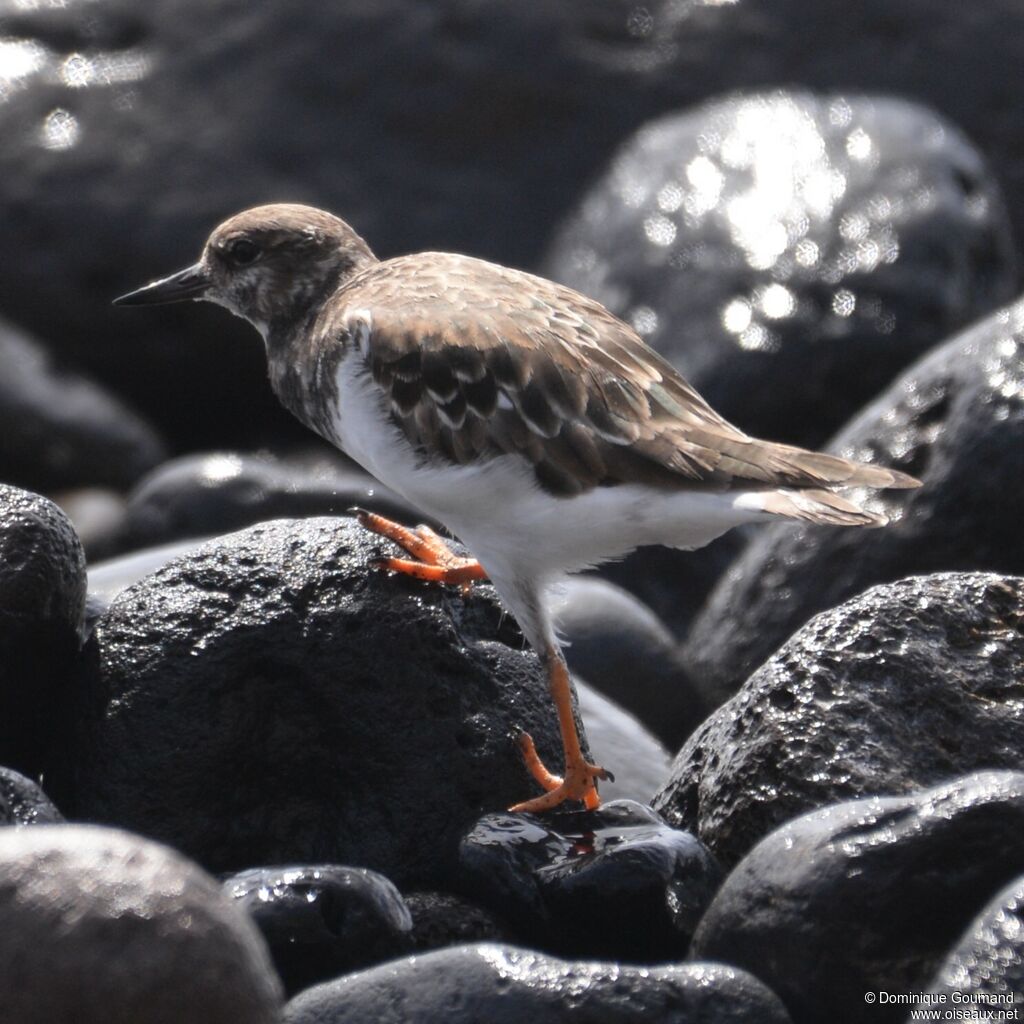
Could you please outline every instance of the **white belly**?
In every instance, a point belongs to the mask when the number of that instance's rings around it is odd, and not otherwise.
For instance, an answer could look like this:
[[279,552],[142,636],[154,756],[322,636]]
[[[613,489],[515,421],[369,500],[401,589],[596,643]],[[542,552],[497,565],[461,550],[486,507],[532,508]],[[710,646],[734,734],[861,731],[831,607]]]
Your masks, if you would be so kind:
[[388,420],[385,403],[378,389],[347,360],[338,369],[339,412],[334,427],[339,446],[373,476],[450,529],[472,551],[493,578],[512,576],[542,584],[570,572],[625,555],[638,546],[656,544],[682,548],[699,548],[734,526],[765,517],[762,513],[736,506],[736,495],[688,491],[659,491],[635,485],[605,486],[571,498],[557,498],[541,490],[527,461],[519,456],[502,456],[481,464],[445,467],[420,461],[402,432]]

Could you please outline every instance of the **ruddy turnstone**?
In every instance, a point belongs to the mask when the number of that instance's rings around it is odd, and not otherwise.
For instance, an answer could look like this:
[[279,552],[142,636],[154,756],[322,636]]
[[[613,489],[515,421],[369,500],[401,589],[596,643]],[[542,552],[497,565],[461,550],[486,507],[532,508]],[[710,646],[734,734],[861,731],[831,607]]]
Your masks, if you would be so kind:
[[919,482],[894,470],[751,438],[719,416],[672,366],[645,345],[633,329],[590,298],[547,280],[467,256],[432,251],[380,261],[348,223],[315,208],[284,204],[250,208],[215,228],[196,264],[115,300],[125,306],[194,299],[216,302],[252,323],[264,337],[273,389],[288,410],[383,482],[449,528],[478,559],[459,558],[427,527],[411,530],[365,512],[361,524],[397,542],[410,557],[384,559],[385,567],[423,579],[462,585],[488,577],[546,666],[564,745],[565,773],[558,777],[543,766],[528,734],[520,742],[527,768],[546,793],[511,808],[538,813],[571,799],[598,807],[597,782],[609,773],[584,759],[574,721],[568,671],[545,604],[545,593],[561,577],[652,543],[694,550],[740,524],[791,519],[838,526],[878,526],[885,518],[834,492],[834,487],[906,488]]

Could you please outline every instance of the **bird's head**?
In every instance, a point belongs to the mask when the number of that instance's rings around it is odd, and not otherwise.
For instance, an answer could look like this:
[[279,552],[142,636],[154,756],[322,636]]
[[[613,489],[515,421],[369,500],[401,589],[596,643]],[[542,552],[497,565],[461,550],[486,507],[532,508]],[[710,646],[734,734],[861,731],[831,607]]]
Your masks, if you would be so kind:
[[216,302],[252,323],[266,336],[275,323],[291,324],[298,321],[352,275],[377,261],[367,244],[348,224],[328,213],[305,205],[276,204],[252,208],[227,219],[212,232],[197,263],[116,299],[115,305],[138,305],[160,304],[190,299]]

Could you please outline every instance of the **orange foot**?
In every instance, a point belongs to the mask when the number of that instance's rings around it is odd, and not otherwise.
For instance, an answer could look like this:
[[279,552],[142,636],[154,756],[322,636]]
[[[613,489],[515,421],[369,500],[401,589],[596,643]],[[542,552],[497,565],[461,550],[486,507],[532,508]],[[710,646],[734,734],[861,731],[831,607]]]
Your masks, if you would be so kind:
[[456,556],[440,536],[426,525],[410,529],[374,513],[358,508],[351,509],[361,526],[369,531],[389,538],[407,551],[415,560],[387,557],[374,560],[374,566],[429,581],[459,585],[467,592],[475,580],[487,579],[486,573],[478,561]]
[[547,770],[540,759],[531,736],[523,732],[517,740],[526,766],[536,781],[547,791],[544,795],[514,805],[508,809],[513,812],[537,813],[549,810],[568,800],[581,801],[588,810],[597,809],[601,803],[595,780],[614,781],[614,777],[609,771],[586,761],[582,756],[567,760],[564,778],[554,775]]

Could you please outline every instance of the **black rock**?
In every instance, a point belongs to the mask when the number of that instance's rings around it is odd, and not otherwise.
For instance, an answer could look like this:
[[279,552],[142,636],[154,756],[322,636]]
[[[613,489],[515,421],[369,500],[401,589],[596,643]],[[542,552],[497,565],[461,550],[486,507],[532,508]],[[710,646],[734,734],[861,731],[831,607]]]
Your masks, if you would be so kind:
[[[560,635],[566,639],[565,654],[572,672],[636,717],[673,751],[714,706],[687,681],[677,644],[668,628],[649,607],[623,588],[599,578],[584,575],[566,581],[551,608]],[[665,556],[665,549],[652,549]]]
[[922,1009],[966,1008],[991,1011],[993,1020],[1014,1020],[1012,1015],[998,1016],[998,1012],[1013,1013],[1011,1008],[1019,1006],[1024,987],[1024,877],[1019,877],[994,896],[971,923],[945,958],[920,1005]]
[[73,527],[57,506],[42,496],[0,484],[0,761],[32,777],[53,767],[63,755],[63,730],[83,620],[86,581],[84,555]]
[[718,411],[754,435],[816,447],[909,362],[957,328],[1012,297],[1015,284],[1013,245],[999,193],[976,151],[951,125],[924,108],[889,98],[776,92],[734,96],[648,125],[622,151],[561,233],[546,263],[551,275],[600,299],[631,323],[682,371]]
[[216,882],[174,851],[120,831],[79,826],[54,825],[28,829],[0,829],[0,977],[4,981],[3,1024],[52,1024],[61,1020],[83,1024],[276,1024],[282,992],[263,941],[249,918],[220,893]]
[[75,372],[57,366],[43,348],[12,325],[0,319],[0,461],[0,481],[42,490],[91,485],[126,487],[165,457],[164,447],[153,428],[102,387]]
[[77,815],[119,825],[168,841],[215,871],[233,871],[257,863],[344,863],[374,868],[401,885],[438,883],[455,854],[461,832],[482,813],[530,796],[534,788],[509,734],[524,728],[532,733],[545,760],[559,763],[558,725],[539,663],[487,587],[476,587],[471,596],[380,573],[367,565],[386,545],[347,519],[278,520],[212,541],[172,562],[119,595],[96,625],[89,647],[95,664],[85,685],[88,706],[80,712]]
[[304,461],[229,452],[215,452],[181,457],[162,465],[138,483],[129,496],[119,549],[133,550],[183,539],[224,533],[271,519],[344,514],[353,506],[363,507],[401,522],[417,524],[425,520],[408,503],[359,469],[343,467],[340,458],[322,458],[310,464]]
[[472,896],[514,924],[525,937],[549,950],[578,957],[591,956],[642,963],[682,957],[702,912],[712,898],[721,876],[716,860],[692,834],[671,829],[649,808],[629,800],[609,802],[596,811],[562,811],[540,816],[507,813],[486,815],[467,833],[460,846],[460,882]]
[[258,926],[269,947],[276,968],[289,994],[351,971],[397,957],[411,950],[412,917],[400,894],[390,881],[374,871],[333,865],[318,865],[253,869],[232,875],[223,882],[223,892],[246,910]]
[[874,588],[843,606],[815,617],[751,677],[735,697],[713,714],[688,740],[674,762],[671,777],[653,804],[675,826],[693,829],[724,863],[733,864],[775,826],[801,813],[852,797],[912,791],[970,771],[992,767],[1016,768],[1024,762],[1024,579],[983,574],[947,574],[905,580]]
[[453,1024],[567,1024],[599,1021],[608,1024],[790,1024],[790,1019],[777,997],[748,972],[719,964],[695,963],[644,968],[608,963],[564,961],[513,946],[478,944],[444,950],[382,966],[315,987],[293,999],[285,1009],[284,1024],[434,1024],[440,1021]]
[[513,936],[508,926],[489,911],[467,899],[454,893],[431,891],[418,891],[405,894],[404,898],[413,919],[411,938],[414,948],[420,953],[452,946],[484,941],[495,942],[509,942]]
[[1018,512],[1024,489],[1024,302],[1019,302],[958,336],[922,360],[849,424],[830,446],[833,451],[899,466],[924,480],[922,489],[880,492],[868,500],[869,506],[890,515],[891,523],[883,530],[850,530],[792,526],[764,528],[724,575],[692,629],[684,650],[688,672],[722,701],[791,634],[817,612],[837,605],[875,583],[944,570],[989,570],[1024,575],[1024,539]]
[[89,565],[85,633],[91,633],[96,623],[112,602],[121,592],[161,569],[172,561],[199,548],[214,538],[189,538],[191,539],[146,548]]
[[25,826],[30,825],[57,824],[64,822],[63,817],[37,783],[10,769],[0,767],[0,826],[5,825]]
[[723,960],[754,972],[780,995],[797,1024],[841,1019],[848,1024],[903,1021],[907,1005],[879,998],[879,993],[900,994],[923,991],[948,948],[986,900],[1024,869],[1024,773],[983,772],[906,796],[864,799],[827,807],[788,823],[759,843],[728,876],[705,915],[694,938],[691,957]]
[[668,750],[631,714],[590,686],[588,681],[574,677],[580,715],[586,723],[591,747],[601,764],[610,770],[615,777],[600,783],[600,793],[603,800],[631,800],[648,804],[656,791],[662,786],[670,771],[672,757]]

